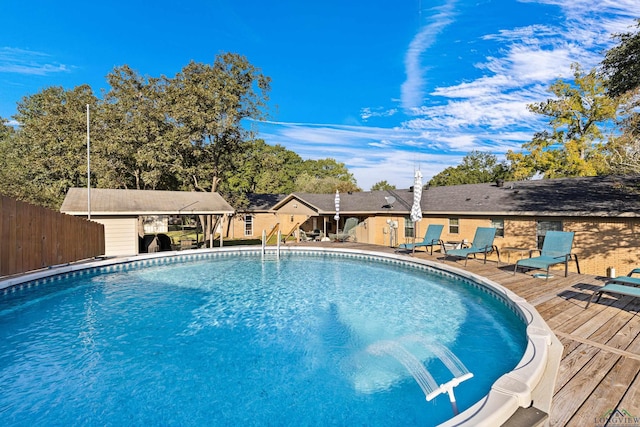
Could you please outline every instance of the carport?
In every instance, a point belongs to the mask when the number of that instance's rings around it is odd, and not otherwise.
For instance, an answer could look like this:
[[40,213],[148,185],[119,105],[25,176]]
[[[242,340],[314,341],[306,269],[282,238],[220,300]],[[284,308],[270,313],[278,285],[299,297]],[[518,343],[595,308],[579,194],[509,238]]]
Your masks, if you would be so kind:
[[175,215],[193,215],[199,218],[209,245],[213,246],[214,230],[234,213],[234,209],[217,193],[146,190],[110,189],[91,188],[89,193],[88,188],[70,188],[60,209],[62,213],[86,218],[104,225],[105,233],[105,256],[126,256],[139,254],[139,238],[144,236],[144,225],[141,219],[151,217],[163,218]]

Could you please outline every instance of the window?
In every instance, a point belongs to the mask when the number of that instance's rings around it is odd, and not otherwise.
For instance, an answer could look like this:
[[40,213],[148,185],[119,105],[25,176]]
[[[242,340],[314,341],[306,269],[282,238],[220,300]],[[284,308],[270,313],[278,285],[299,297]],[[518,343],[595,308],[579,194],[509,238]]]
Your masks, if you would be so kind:
[[410,217],[406,217],[405,220],[404,225],[405,223],[404,236],[406,238],[411,238],[415,237],[415,222],[411,221]]
[[495,219],[491,219],[491,227],[495,228],[496,230],[495,236],[500,237],[504,237],[504,219],[497,219],[493,218]]
[[252,215],[245,215],[244,218],[244,235],[247,236],[253,236],[253,219]]
[[562,231],[562,221],[537,221],[537,248],[540,249],[542,248],[545,236],[547,231]]
[[457,218],[449,218],[449,233],[452,234],[458,234],[459,232],[459,219]]

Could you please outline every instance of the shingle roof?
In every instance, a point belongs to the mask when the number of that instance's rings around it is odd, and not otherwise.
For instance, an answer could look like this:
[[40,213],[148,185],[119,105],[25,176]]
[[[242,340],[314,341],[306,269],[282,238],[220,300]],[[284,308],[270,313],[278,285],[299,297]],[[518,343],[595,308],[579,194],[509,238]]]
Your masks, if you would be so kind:
[[254,211],[269,211],[277,203],[284,199],[288,195],[282,194],[263,194],[251,193],[246,195],[250,203],[247,210]]
[[[380,191],[340,193],[340,213],[344,215],[352,215],[388,212],[398,214],[409,214],[413,201],[413,193],[408,190],[392,190],[390,191]],[[317,209],[319,214],[328,214],[335,213],[335,193],[329,194],[301,193],[294,193],[287,198],[283,202],[292,197],[295,197]],[[396,198],[394,202],[389,205],[390,197]]]
[[[423,190],[421,204],[424,214],[483,215],[587,216],[600,217],[640,217],[640,176],[602,176],[600,177],[588,177],[505,182],[501,188],[494,183],[433,187]],[[340,193],[340,212],[344,215],[361,215],[379,213],[409,214],[413,200],[413,192],[407,188],[401,190]],[[335,213],[334,194],[293,193],[273,205],[275,209],[292,198],[296,198],[316,209],[320,216]],[[390,207],[386,199],[390,196],[394,196],[396,200]]]
[[589,216],[602,217],[615,216],[634,217],[640,215],[640,176],[628,177],[602,176],[509,182],[505,182],[503,187],[498,187],[495,183],[462,185],[430,188],[423,193],[422,205],[424,213],[477,214],[577,216]]
[[[217,193],[199,192],[164,191],[113,189],[107,189],[91,188],[91,215],[140,215],[144,214],[149,215],[156,214],[160,215],[179,214],[220,214],[233,213],[234,209]],[[87,188],[70,188],[60,209],[61,212],[74,215],[87,215]]]

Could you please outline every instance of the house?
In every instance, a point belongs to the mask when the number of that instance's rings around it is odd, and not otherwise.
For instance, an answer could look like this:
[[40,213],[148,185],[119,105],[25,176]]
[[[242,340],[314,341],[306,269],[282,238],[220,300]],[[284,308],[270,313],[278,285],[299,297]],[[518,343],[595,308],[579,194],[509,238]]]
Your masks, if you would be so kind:
[[413,190],[390,190],[388,191],[352,192],[340,193],[339,212],[339,219],[335,220],[335,194],[294,193],[274,206],[274,210],[292,212],[303,206],[317,214],[311,216],[302,224],[305,230],[312,229],[319,229],[325,236],[342,229],[346,220],[351,217],[357,218],[359,223],[355,230],[355,240],[365,243],[393,246],[398,246],[398,227],[403,226],[414,227],[408,219],[413,201]]
[[[390,236],[384,230],[389,228],[387,221],[395,221],[396,226],[399,220],[409,215],[413,199],[413,193],[406,190],[402,191],[380,191],[340,193],[339,220],[336,222],[335,194],[299,193],[273,196],[269,198],[265,195],[249,195],[250,204],[247,208],[238,211],[233,221],[229,237],[234,238],[261,237],[263,229],[269,234],[279,230],[284,236],[295,234],[296,229],[301,229],[308,233],[318,230],[324,237],[342,228],[347,218],[356,216],[361,222],[356,229],[356,237],[358,241],[380,245],[393,243]],[[392,227],[392,232],[397,229]]]
[[339,222],[335,221],[335,194],[294,193],[286,196],[278,196],[260,205],[251,206],[234,219],[234,229],[259,237],[263,230],[270,231],[277,227],[285,234],[298,228],[308,232],[318,228],[326,235],[342,225],[347,218],[356,217],[360,221],[355,231],[355,238],[358,242],[393,246],[421,238],[429,223],[444,224],[443,240],[453,245],[473,238],[476,228],[482,226],[491,226],[497,229],[495,244],[503,249],[502,260],[514,263],[518,257],[527,256],[528,250],[540,248],[547,230],[575,231],[573,253],[578,257],[582,273],[598,275],[624,274],[640,264],[640,176],[603,176],[497,183],[490,183],[424,188],[421,199],[423,220],[414,224],[409,219],[413,198],[413,189],[346,193],[340,193]]
[[[496,184],[478,184],[432,188],[424,192],[423,210],[428,219],[444,220],[446,234],[442,238],[455,240],[456,228],[460,237],[471,239],[476,226],[492,226],[498,228],[496,242],[498,247],[532,249],[541,247],[547,230],[574,231],[573,253],[578,256],[582,273],[607,276],[616,271],[625,274],[638,265],[640,252],[640,176],[603,176],[511,182],[500,186]],[[528,256],[521,252],[512,255],[519,256]],[[512,256],[509,262],[515,262]]]
[[[414,197],[413,189],[344,193],[340,193],[339,217],[336,222],[335,194],[294,193],[287,195],[250,194],[248,206],[236,211],[216,193],[91,189],[91,219],[105,225],[105,242],[107,255],[138,254],[137,238],[145,233],[143,218],[155,217],[160,220],[168,215],[205,215],[227,225],[224,237],[228,239],[261,239],[262,233],[275,234],[278,230],[285,236],[299,236],[298,229],[315,236],[326,236],[342,228],[347,218],[354,217],[360,221],[354,231],[354,237],[358,242],[395,247],[422,237],[430,223],[445,225],[442,238],[451,247],[472,240],[477,227],[488,226],[497,228],[495,243],[501,251],[503,261],[514,263],[519,257],[528,256],[528,251],[541,247],[547,230],[575,231],[573,252],[578,258],[582,273],[601,275],[625,274],[640,263],[640,176],[602,176],[477,184],[424,188],[421,195],[422,221],[414,223],[409,218]],[[71,188],[60,210],[71,215],[87,216],[87,189]]]
[[[92,188],[89,192],[86,188],[70,188],[60,209],[62,213],[89,218],[93,221],[103,224],[105,232],[105,256],[138,255],[140,238],[147,234],[154,234],[166,231],[168,216],[196,215],[210,218],[207,222],[213,230],[214,219],[221,220],[233,214],[234,210],[218,193],[198,192],[164,191]],[[90,203],[88,198],[90,192]]]
[[280,218],[277,212],[272,209],[277,203],[283,199],[287,195],[279,194],[261,194],[251,193],[247,195],[249,203],[246,207],[236,208],[235,216],[231,220],[228,225],[228,229],[225,235],[226,238],[235,239],[260,239],[263,231],[269,232],[278,230],[277,226],[281,221],[285,223],[285,218]]

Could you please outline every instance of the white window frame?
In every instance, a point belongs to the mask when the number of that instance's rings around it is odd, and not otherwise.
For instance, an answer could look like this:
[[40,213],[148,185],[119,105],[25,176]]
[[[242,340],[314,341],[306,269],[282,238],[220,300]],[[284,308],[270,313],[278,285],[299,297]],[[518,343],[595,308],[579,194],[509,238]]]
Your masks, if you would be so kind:
[[244,215],[244,235],[245,237],[249,236],[253,236],[253,215],[249,214],[245,214],[247,215]]
[[543,244],[545,235],[547,231],[563,231],[563,222],[560,220],[537,220],[536,223],[536,240],[538,249],[542,249]]
[[460,226],[460,219],[458,218],[449,218],[448,220],[449,224],[448,226],[449,230],[449,234],[459,234]]
[[410,216],[405,218],[404,231],[404,237],[407,238],[414,238],[415,236],[415,223],[411,220]]
[[498,237],[503,237],[505,236],[504,231],[504,218],[492,218],[491,221],[491,227],[495,228],[496,230],[495,236]]

